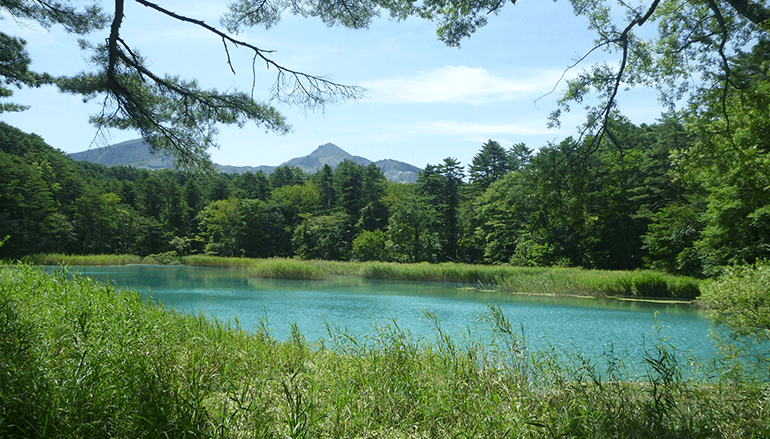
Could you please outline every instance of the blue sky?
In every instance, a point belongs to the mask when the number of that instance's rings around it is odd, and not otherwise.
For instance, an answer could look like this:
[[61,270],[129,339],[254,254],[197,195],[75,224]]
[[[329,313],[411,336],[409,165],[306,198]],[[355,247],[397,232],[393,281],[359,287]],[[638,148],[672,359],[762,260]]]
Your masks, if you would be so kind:
[[[220,127],[219,148],[210,150],[214,162],[230,165],[277,165],[294,157],[307,155],[320,145],[331,142],[351,153],[374,160],[394,159],[422,167],[453,156],[466,166],[488,138],[506,147],[523,141],[532,149],[574,134],[583,117],[579,108],[564,118],[561,130],[547,129],[547,119],[564,84],[558,82],[566,66],[591,48],[593,37],[583,18],[575,17],[567,1],[521,0],[515,5],[508,4],[500,15],[489,17],[489,24],[457,48],[448,47],[436,39],[434,23],[417,19],[395,22],[386,17],[376,19],[366,31],[327,27],[319,20],[286,15],[273,29],[252,28],[238,37],[264,49],[275,50],[274,60],[285,67],[317,75],[326,75],[341,83],[367,87],[367,96],[360,101],[338,103],[319,113],[277,104],[294,129],[288,135],[278,135],[251,124],[243,128]],[[128,2],[122,32],[124,39],[151,61],[154,71],[198,79],[204,88],[252,90],[251,52],[230,47],[236,75],[228,67],[220,39],[191,25],[179,23],[133,2]],[[99,110],[99,101],[84,104],[81,97],[58,94],[52,86],[39,89],[17,91],[10,101],[32,106],[27,112],[2,114],[2,120],[29,132],[37,133],[53,146],[69,153],[104,145],[105,139],[95,139],[95,130],[87,118]],[[47,30],[6,19],[1,22],[6,33],[26,38],[34,69],[57,75],[75,73],[89,68],[73,37],[57,29]],[[635,123],[653,123],[662,112],[653,91],[636,90],[620,95],[620,107]],[[159,5],[216,26],[226,2],[158,0]],[[266,101],[276,73],[257,63],[255,98]],[[113,130],[107,144],[138,138],[137,132]],[[103,40],[108,34],[104,30],[88,37],[93,41]],[[602,58],[588,58],[585,67]]]

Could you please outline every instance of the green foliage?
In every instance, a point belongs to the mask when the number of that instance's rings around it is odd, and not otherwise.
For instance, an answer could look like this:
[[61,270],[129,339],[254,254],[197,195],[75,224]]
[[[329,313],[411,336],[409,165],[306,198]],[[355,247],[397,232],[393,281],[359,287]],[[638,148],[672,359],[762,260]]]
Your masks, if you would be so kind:
[[261,278],[278,279],[310,280],[323,278],[323,272],[314,266],[289,259],[270,258],[259,262],[251,267],[251,272],[256,276]]
[[[702,261],[706,274],[717,274],[720,266],[744,263],[751,263],[757,258],[770,257],[767,247],[770,242],[770,216],[768,212],[770,197],[766,189],[770,184],[770,175],[766,171],[770,161],[766,155],[747,150],[742,161],[723,174],[724,179],[721,183],[708,182],[709,191],[707,208],[703,216],[705,226],[695,246]],[[704,178],[713,179],[713,175]]]
[[[544,266],[548,265],[559,266],[569,266],[569,260],[553,260],[554,250],[552,245],[548,243],[543,239],[527,234],[523,234],[518,236],[515,242],[515,249],[509,260],[512,265],[521,266]],[[495,245],[498,241],[492,241]]]
[[303,221],[296,227],[292,240],[295,254],[302,259],[348,260],[350,256],[353,232],[348,215],[343,212],[339,212],[330,215],[310,216],[305,216]]
[[387,248],[387,239],[386,235],[383,231],[378,229],[373,231],[365,230],[355,237],[352,244],[352,253],[353,259],[361,261],[387,261],[390,259]]
[[232,194],[234,198],[238,198],[243,200],[252,199],[266,200],[269,194],[269,182],[263,171],[256,172],[258,173],[247,172],[242,174],[238,174],[232,181],[233,190]]
[[272,191],[270,201],[280,206],[290,213],[290,215],[294,220],[300,214],[314,213],[320,206],[320,195],[317,187],[311,182],[288,186],[282,186]]
[[487,189],[489,185],[503,177],[504,175],[513,170],[511,159],[508,153],[502,148],[498,142],[489,139],[482,147],[481,151],[474,156],[469,171],[469,175],[471,184],[477,186],[481,192]]
[[657,297],[664,298],[672,296],[667,283],[661,274],[650,272],[642,272],[634,276],[632,280],[632,288],[635,293],[642,297]]
[[389,213],[382,200],[388,185],[387,180],[381,169],[374,163],[370,163],[363,171],[362,198],[362,207],[358,218],[355,224],[357,229],[362,230],[373,230],[384,229],[387,225]]
[[694,300],[701,296],[701,290],[700,283],[693,278],[683,277],[673,278],[669,277],[669,284],[668,288],[674,298],[688,300]]
[[227,199],[213,202],[204,208],[198,215],[201,226],[201,237],[205,244],[205,253],[218,256],[239,256],[240,252],[237,244],[236,239],[242,220],[242,213],[240,207],[240,200],[236,199]]
[[[262,174],[237,176],[148,172],[72,163],[38,139],[2,124],[0,140],[0,230],[9,237],[0,251],[0,258],[18,258],[34,252],[163,254],[184,242],[183,253],[205,252],[228,255],[349,258],[353,236],[361,236],[360,249],[373,257],[403,261],[458,261],[615,269],[654,268],[687,275],[718,275],[725,265],[748,263],[770,256],[768,136],[768,7],[760,3],[656,1],[615,7],[604,1],[571,0],[575,15],[585,17],[598,36],[595,49],[618,54],[620,62],[600,63],[571,78],[551,122],[576,103],[588,110],[579,136],[540,147],[537,156],[521,142],[506,150],[495,141],[486,141],[468,169],[470,184],[466,186],[461,165],[449,157],[442,164],[426,166],[416,186],[388,185],[376,165],[364,167],[348,161],[310,177],[290,166],[277,169],[268,178]],[[250,121],[279,133],[289,129],[284,119],[270,104],[259,103],[245,93],[201,89],[195,81],[151,72],[150,62],[121,38],[124,1],[108,17],[97,3],[14,2],[1,5],[11,19],[48,26],[61,26],[73,33],[105,32],[104,44],[81,43],[93,68],[72,77],[55,79],[59,89],[106,103],[93,120],[101,128],[136,129],[156,148],[173,150],[183,166],[207,160],[206,148],[214,143],[217,123],[241,125]],[[413,15],[437,21],[440,39],[457,46],[506,4],[460,0],[400,1],[307,2],[291,3],[243,1],[231,2],[221,24],[235,33],[247,26],[276,24],[285,11],[355,28],[365,27],[382,7],[401,20]],[[228,46],[246,47],[279,73],[273,98],[312,107],[338,99],[357,98],[362,90],[283,68],[259,49],[209,25],[169,11],[154,2],[140,2],[152,10],[206,29]],[[688,111],[669,114],[653,126],[633,126],[618,111],[620,84],[656,86],[668,104],[690,97]],[[11,87],[33,87],[55,80],[47,75],[29,71],[30,60],[22,40],[0,32],[0,95],[9,96]],[[634,32],[657,24],[658,34],[646,40]],[[697,87],[687,87],[694,72],[701,82]],[[0,111],[21,109],[14,104],[1,104]]]
[[678,201],[678,189],[668,172],[668,153],[683,145],[665,141],[660,135],[676,125],[664,124],[653,127],[636,127],[619,118],[611,123],[616,132],[614,143],[602,142],[597,145],[594,138],[577,141],[570,139],[544,147],[523,167],[496,180],[471,201],[470,225],[474,244],[483,249],[484,261],[491,263],[513,263],[519,265],[566,265],[608,269],[635,269],[643,267],[647,250],[663,254],[660,246],[651,245],[645,249],[642,239],[655,213]]
[[[37,87],[43,84],[53,82],[53,78],[48,75],[31,72],[28,68],[31,62],[29,55],[25,48],[26,44],[25,40],[7,35],[7,34],[0,32],[0,98],[4,98],[12,96],[14,92],[7,86],[13,86],[19,88],[26,86]],[[8,112],[23,111],[29,107],[11,103],[0,103],[0,113]]]
[[307,178],[307,175],[299,168],[287,166],[282,166],[277,168],[269,175],[268,179],[270,186],[273,190],[287,186],[294,186],[303,184]]
[[[27,267],[2,266],[0,274],[0,436],[5,437],[302,437],[517,437],[526,438],[555,437],[765,437],[770,431],[770,419],[764,406],[766,387],[742,379],[697,381],[682,375],[681,353],[661,339],[653,341],[643,360],[648,369],[637,377],[624,357],[609,351],[605,367],[577,352],[529,351],[523,332],[496,307],[489,307],[469,332],[490,331],[489,340],[455,336],[443,327],[438,317],[426,312],[424,317],[433,329],[433,337],[416,338],[393,321],[373,322],[374,335],[356,335],[330,325],[322,343],[310,346],[295,324],[287,341],[273,339],[266,321],[251,333],[243,330],[237,323],[178,313],[142,299],[137,292],[122,291],[64,272],[45,274]],[[291,261],[267,261],[277,271]],[[707,368],[705,376],[722,376]]]
[[41,342],[33,320],[21,310],[16,298],[5,288],[0,288],[0,355],[3,359],[0,367],[2,371],[0,378],[0,404],[3,408],[0,417],[0,424],[5,437],[41,437],[46,430],[46,416],[54,402],[50,397],[55,383],[46,377],[42,356],[38,348]]
[[437,166],[428,165],[419,175],[417,181],[417,191],[436,211],[436,221],[432,225],[434,229],[425,231],[436,236],[435,252],[434,261],[439,262],[451,260],[457,261],[460,257],[459,246],[460,234],[459,211],[464,174],[459,162],[453,158],[449,157],[444,159],[443,163]]
[[[1,258],[12,259],[42,252],[78,254],[97,253],[156,255],[172,251],[182,255],[201,253],[264,258],[285,257],[376,260],[406,262],[462,262],[623,270],[652,269],[698,277],[717,275],[727,265],[753,262],[768,255],[770,233],[766,136],[767,43],[760,41],[751,53],[735,55],[734,81],[727,89],[726,105],[720,105],[721,91],[700,90],[700,105],[685,115],[665,115],[657,124],[636,126],[614,113],[606,122],[613,136],[596,134],[542,146],[536,156],[522,143],[506,151],[492,140],[484,144],[471,168],[471,184],[466,183],[463,168],[452,158],[425,167],[416,184],[389,184],[375,164],[364,167],[349,161],[308,176],[295,168],[279,168],[267,178],[264,174],[225,175],[113,168],[71,161],[37,137],[0,124],[0,228],[8,238],[0,250]],[[691,298],[698,292],[687,287],[655,293],[656,286],[643,286],[653,294]]]
[[534,209],[534,205],[528,204],[534,202],[532,194],[524,177],[520,172],[514,172],[506,175],[499,180],[491,184],[488,189],[473,201],[476,226],[474,233],[477,242],[484,247],[484,262],[498,263],[510,261],[518,265],[532,265],[543,261],[542,254],[534,254],[529,250],[534,250],[539,244],[530,239],[527,230],[530,220],[529,216]]
[[435,206],[430,203],[428,198],[418,193],[413,186],[391,185],[388,189],[384,201],[391,213],[387,230],[388,240],[390,244],[388,251],[397,262],[409,262],[435,261],[435,255],[439,245],[437,231],[438,218]]
[[0,173],[3,177],[0,186],[0,226],[6,233],[11,232],[11,236],[2,251],[7,256],[22,253],[26,242],[34,243],[34,248],[28,249],[33,252],[39,250],[44,238],[51,233],[54,227],[52,215],[55,211],[55,205],[53,197],[39,167],[27,163],[21,158],[12,156],[0,151]]
[[360,212],[364,204],[363,184],[364,186],[364,168],[350,160],[345,160],[339,164],[335,170],[333,180],[334,189],[337,199],[337,205],[347,213],[355,222],[360,216]]
[[662,270],[673,273],[697,275],[701,272],[701,263],[694,245],[703,227],[701,218],[692,205],[670,205],[657,212],[652,218],[653,222],[649,226],[648,231],[643,237],[645,245],[649,252],[647,258],[652,268]]
[[[119,292],[84,278],[68,279],[68,274],[44,275],[26,268],[3,267],[0,276],[0,292],[5,320],[1,330],[10,336],[19,329],[25,329],[22,339],[15,335],[14,354],[4,345],[3,358],[14,362],[2,361],[2,377],[15,377],[13,381],[3,381],[1,436],[6,437],[61,437],[77,435],[88,437],[111,435],[125,437],[164,435],[180,437],[192,437],[213,433],[216,429],[207,421],[217,419],[220,407],[204,405],[214,388],[226,390],[233,375],[214,381],[206,372],[243,370],[234,356],[230,360],[211,351],[206,354],[208,364],[202,363],[203,353],[193,340],[219,344],[238,336],[239,331],[228,332],[225,326],[201,316],[180,316],[144,302],[137,292]],[[40,291],[38,295],[21,300],[30,291]],[[14,372],[14,368],[22,365],[26,368]],[[3,342],[14,340],[3,336]]]
[[169,251],[164,253],[156,254],[152,254],[145,257],[142,261],[145,264],[170,265],[181,265],[182,262],[177,251]]
[[[767,189],[770,184],[768,165],[767,125],[770,115],[767,110],[767,93],[770,88],[767,59],[770,43],[763,39],[756,44],[750,53],[741,53],[729,59],[736,64],[734,82],[730,81],[718,89],[700,89],[688,118],[692,132],[698,135],[696,144],[674,156],[676,176],[689,185],[692,201],[686,206],[691,212],[685,211],[685,220],[674,218],[672,232],[686,238],[673,249],[683,261],[692,265],[692,253],[696,254],[704,275],[717,276],[725,265],[750,264],[759,258],[767,258],[770,233],[767,211],[770,200]],[[724,75],[716,75],[714,80],[724,80]],[[690,250],[686,247],[678,249],[694,241]]]
[[[132,212],[121,205],[119,197],[113,193],[100,194],[88,191],[82,196],[75,200],[75,213],[73,218],[78,234],[78,241],[82,246],[78,252],[83,254],[123,253],[132,249],[130,245],[136,234],[138,225]],[[149,230],[144,229],[143,236],[147,236]]]
[[134,255],[76,255],[54,254],[35,254],[24,257],[25,262],[30,264],[48,266],[95,266],[118,265],[141,264],[144,258]]
[[315,174],[311,177],[313,182],[318,188],[321,195],[321,206],[323,210],[328,211],[335,207],[337,198],[333,180],[334,176],[334,170],[328,164],[324,164],[324,166]]
[[241,207],[242,216],[241,227],[237,233],[240,248],[245,256],[256,257],[289,256],[291,252],[291,243],[292,229],[285,209],[272,203],[259,200],[241,200]]
[[706,282],[703,286],[703,293],[699,301],[708,311],[710,319],[718,326],[727,328],[731,337],[735,339],[746,338],[761,342],[770,341],[770,263],[762,261],[753,266],[734,266],[726,268],[723,275],[712,281]]

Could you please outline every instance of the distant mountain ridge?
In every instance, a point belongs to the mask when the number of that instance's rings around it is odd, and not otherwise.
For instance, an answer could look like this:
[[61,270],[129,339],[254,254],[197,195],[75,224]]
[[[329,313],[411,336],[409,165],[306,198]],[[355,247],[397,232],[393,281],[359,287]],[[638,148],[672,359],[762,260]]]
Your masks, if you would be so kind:
[[[344,160],[350,160],[363,166],[374,163],[380,168],[387,179],[392,182],[403,183],[414,183],[421,169],[403,162],[387,159],[373,162],[366,158],[352,155],[332,143],[327,143],[320,146],[307,156],[294,158],[277,166],[235,166],[214,164],[220,172],[231,174],[238,174],[248,172],[255,173],[261,171],[268,175],[281,166],[296,167],[309,174],[314,174],[325,165],[335,167]],[[154,170],[159,169],[176,169],[174,159],[164,151],[152,153],[150,146],[140,138],[100,148],[91,149],[81,152],[69,154],[70,158],[77,161],[83,161],[100,164],[107,166],[130,166],[140,169]]]

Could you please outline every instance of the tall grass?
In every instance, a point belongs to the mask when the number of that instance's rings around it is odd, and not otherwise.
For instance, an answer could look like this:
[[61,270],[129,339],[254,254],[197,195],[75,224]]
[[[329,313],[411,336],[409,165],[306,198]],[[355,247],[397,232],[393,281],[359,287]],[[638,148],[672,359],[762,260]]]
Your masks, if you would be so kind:
[[76,255],[54,254],[37,254],[24,257],[24,262],[36,265],[51,265],[56,266],[60,265],[75,266],[79,265],[86,266],[128,265],[143,263],[144,258],[134,255]]
[[403,280],[455,282],[473,285],[481,289],[494,289],[518,293],[557,295],[584,295],[606,297],[610,296],[660,298],[691,300],[696,298],[700,293],[698,281],[691,278],[681,277],[650,271],[618,271],[586,270],[578,268],[538,267],[518,267],[503,265],[489,266],[451,263],[433,264],[404,264],[371,262],[363,264],[358,272],[363,278]]
[[480,265],[453,263],[430,264],[426,263],[411,264],[376,262],[348,262],[278,258],[261,259],[233,258],[199,255],[173,257],[167,254],[144,257],[113,255],[92,256],[36,255],[28,258],[28,262],[40,265],[92,265],[155,264],[164,263],[248,270],[254,277],[278,279],[317,280],[338,276],[350,276],[368,279],[457,283],[484,290],[490,289],[507,292],[529,294],[560,295],[578,295],[600,297],[648,298],[692,300],[700,295],[700,282],[692,278],[676,276],[650,271],[611,271],[553,267],[518,267],[506,265]]
[[185,265],[201,267],[224,268],[248,268],[254,265],[255,261],[254,259],[246,258],[229,258],[205,255],[193,255],[181,257],[181,260]]
[[140,295],[64,274],[46,274],[26,266],[0,268],[0,438],[75,437],[346,438],[465,438],[626,437],[649,438],[682,437],[770,437],[768,387],[736,375],[697,382],[682,377],[675,350],[659,339],[646,355],[647,372],[637,377],[618,361],[608,361],[603,369],[577,353],[529,352],[524,338],[497,308],[491,307],[484,318],[495,334],[495,340],[452,339],[433,315],[424,315],[434,327],[434,337],[416,339],[392,321],[379,325],[372,336],[359,336],[330,326],[322,344],[310,346],[295,325],[288,340],[276,341],[265,324],[253,334],[242,331],[237,322],[223,322],[200,315],[185,315],[142,300]]

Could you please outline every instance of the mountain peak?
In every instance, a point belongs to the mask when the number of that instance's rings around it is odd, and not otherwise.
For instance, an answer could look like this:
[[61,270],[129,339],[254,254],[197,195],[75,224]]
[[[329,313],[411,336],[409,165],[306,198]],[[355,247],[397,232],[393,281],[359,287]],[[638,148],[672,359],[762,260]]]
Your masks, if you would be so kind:
[[[152,155],[150,147],[141,138],[101,148],[68,154],[73,160],[97,163],[109,166],[131,166],[143,169],[175,169],[173,158],[164,151],[159,151]],[[296,167],[309,174],[313,174],[319,170],[325,165],[335,167],[344,160],[350,160],[362,166],[368,166],[372,161],[363,157],[351,155],[333,143],[327,143],[320,146],[309,155],[292,159],[280,165]],[[382,160],[375,163],[383,172],[389,181],[401,183],[413,183],[417,179],[420,169],[409,164],[392,160]],[[257,172],[262,171],[268,175],[277,167],[273,166],[230,166],[216,165],[220,171],[231,174],[247,172]]]
[[316,150],[312,152],[309,156],[318,158],[319,157],[352,157],[351,155],[336,145],[332,143],[328,143],[319,146]]

